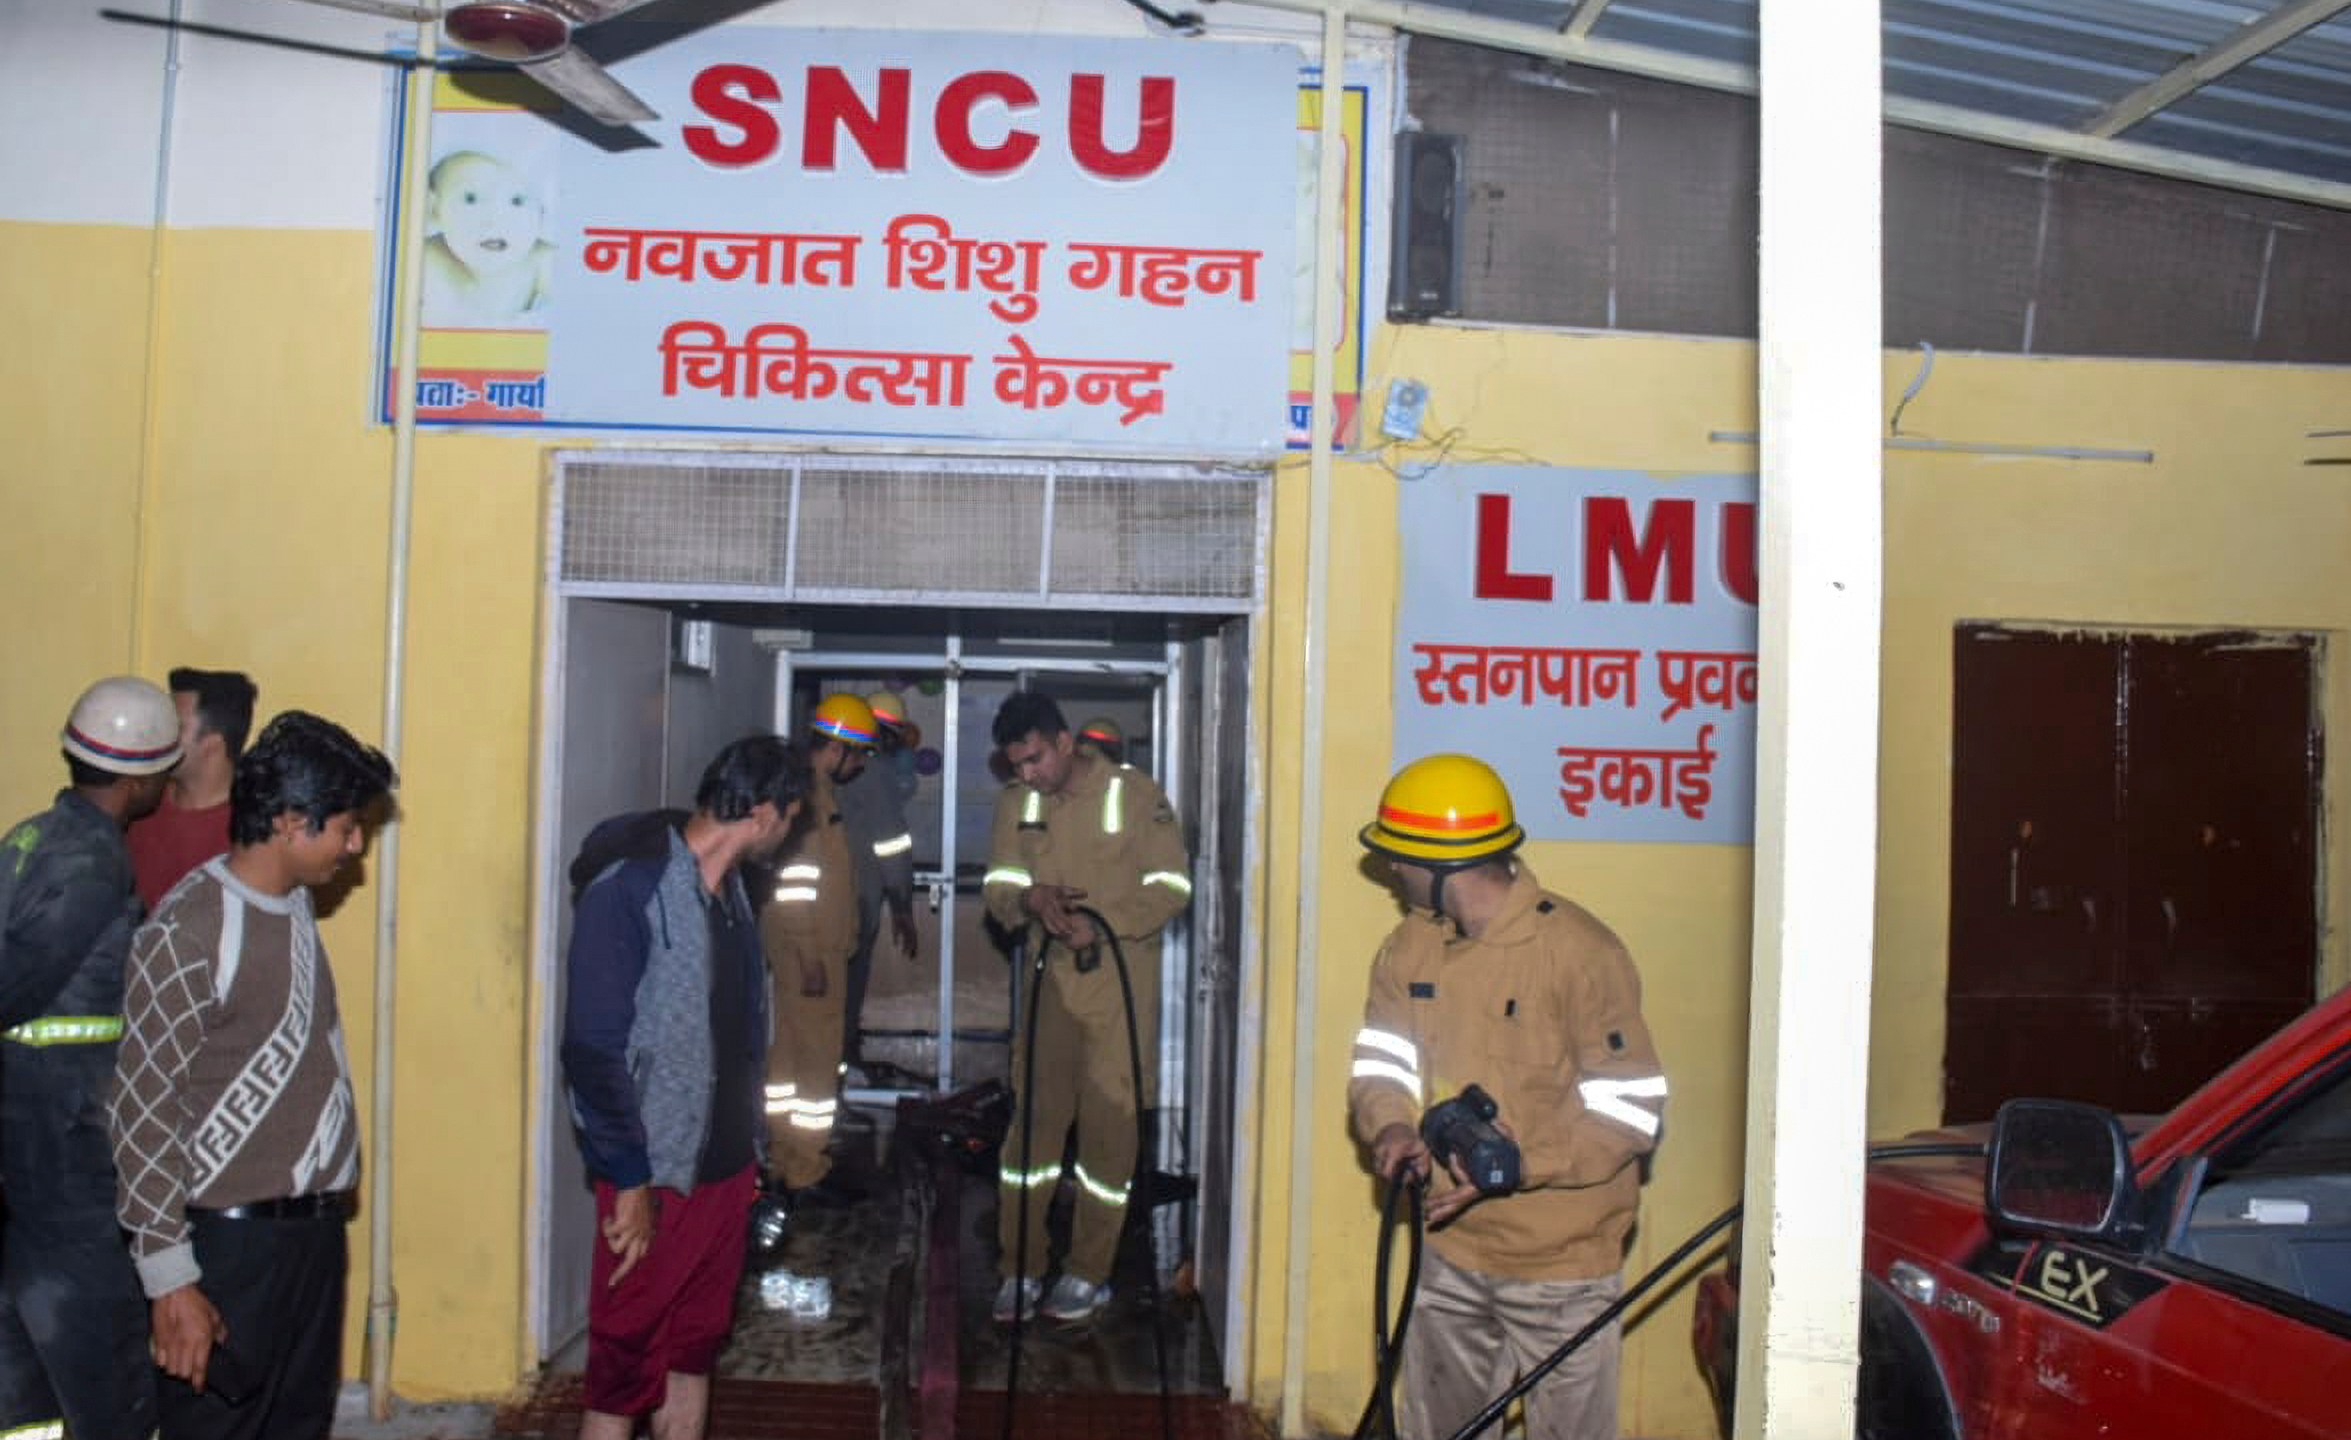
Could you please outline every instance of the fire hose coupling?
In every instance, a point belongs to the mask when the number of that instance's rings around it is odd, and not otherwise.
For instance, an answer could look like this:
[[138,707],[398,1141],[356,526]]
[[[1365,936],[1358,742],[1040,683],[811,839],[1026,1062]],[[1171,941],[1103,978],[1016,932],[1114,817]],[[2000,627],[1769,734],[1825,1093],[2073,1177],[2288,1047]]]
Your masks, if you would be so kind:
[[1484,1195],[1510,1194],[1519,1188],[1521,1177],[1521,1155],[1518,1145],[1495,1126],[1499,1105],[1477,1084],[1470,1084],[1457,1096],[1428,1109],[1421,1120],[1420,1133],[1436,1165],[1452,1169],[1458,1159],[1460,1172]]

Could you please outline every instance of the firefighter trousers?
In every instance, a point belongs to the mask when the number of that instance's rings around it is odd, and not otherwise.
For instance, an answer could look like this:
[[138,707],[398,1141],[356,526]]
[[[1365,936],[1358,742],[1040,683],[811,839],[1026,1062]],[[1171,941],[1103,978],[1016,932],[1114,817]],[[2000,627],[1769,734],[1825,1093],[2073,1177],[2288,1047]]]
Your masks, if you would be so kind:
[[831,1161],[827,1151],[837,1115],[845,1004],[845,966],[841,957],[826,962],[824,995],[804,995],[797,962],[777,964],[774,992],[775,1038],[769,1052],[766,1112],[772,1170],[787,1188],[798,1190],[816,1184],[830,1172]]
[[156,1426],[154,1371],[148,1348],[148,1307],[111,1206],[28,1222],[22,1214],[11,1218],[0,1253],[0,1435],[62,1421],[65,1433],[78,1437],[146,1437]]
[[[1584,1280],[1510,1280],[1470,1271],[1449,1263],[1432,1248],[1424,1252],[1396,1394],[1398,1433],[1405,1440],[1439,1440],[1456,1432],[1497,1396],[1613,1303],[1622,1288],[1616,1275]],[[1622,1327],[1612,1322],[1555,1368],[1529,1392],[1525,1402],[1526,1440],[1616,1440]]]
[[[1012,1083],[1017,1091],[1013,1121],[1002,1147],[999,1195],[1000,1268],[1008,1278],[1023,1258],[1028,1277],[1041,1277],[1048,1267],[1046,1217],[1059,1182],[1066,1178],[1073,1187],[1072,1234],[1063,1272],[1093,1284],[1104,1283],[1112,1272],[1136,1166],[1138,1108],[1126,1012],[1115,960],[1105,947],[1098,967],[1080,975],[1067,951],[1055,945],[1044,978],[1030,985],[1014,1022]],[[1158,1026],[1158,950],[1152,945],[1147,956],[1128,953],[1146,1106],[1155,1085],[1155,1055]],[[1034,1067],[1030,1068],[1027,1004],[1036,1004]],[[1064,1174],[1065,1145],[1073,1122],[1076,1128],[1075,1164]],[[1027,1223],[1025,1252],[1021,1251],[1023,1212]]]

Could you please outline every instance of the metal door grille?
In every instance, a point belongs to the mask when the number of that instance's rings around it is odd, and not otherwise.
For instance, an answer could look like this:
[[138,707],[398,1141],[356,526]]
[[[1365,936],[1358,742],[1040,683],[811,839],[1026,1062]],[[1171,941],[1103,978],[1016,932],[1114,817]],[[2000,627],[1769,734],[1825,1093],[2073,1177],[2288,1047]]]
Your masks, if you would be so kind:
[[1241,613],[1261,594],[1268,472],[1262,469],[1104,462],[708,455],[598,451],[558,454],[551,532],[554,577],[567,593],[805,601],[1049,605],[1082,601],[1098,607]]
[[827,466],[803,471],[799,490],[801,518],[794,586],[849,590],[1010,592],[1032,587],[1036,579],[1046,480],[1035,474],[997,472],[876,474]]
[[565,468],[561,536],[562,579],[589,581],[701,582],[724,585],[767,584],[784,550],[789,515],[788,492],[776,485],[773,472],[694,465],[661,467],[656,485],[640,467],[593,464]]
[[1064,477],[1056,487],[1050,575],[1056,589],[1111,595],[1130,588],[1161,594],[1232,594],[1219,586],[1251,575],[1254,569],[1255,486],[1166,480],[1142,485],[1127,478],[1105,477]]

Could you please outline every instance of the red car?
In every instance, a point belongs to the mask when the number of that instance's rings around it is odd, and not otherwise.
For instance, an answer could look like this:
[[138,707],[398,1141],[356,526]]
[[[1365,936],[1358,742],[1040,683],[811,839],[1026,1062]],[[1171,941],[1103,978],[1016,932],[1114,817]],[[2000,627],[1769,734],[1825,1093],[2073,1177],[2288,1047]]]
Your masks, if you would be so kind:
[[[1867,1179],[1858,1435],[1893,1440],[2051,1440],[2351,1436],[2351,991],[2342,992],[2288,1026],[2133,1137],[2111,1112],[2067,1101],[2012,1100],[1988,1129],[1988,1156],[1873,1156]],[[1713,1273],[1701,1279],[1693,1338],[1727,1432],[1735,1367],[1736,1273]],[[1986,1140],[1986,1126],[1923,1133],[1901,1146]]]

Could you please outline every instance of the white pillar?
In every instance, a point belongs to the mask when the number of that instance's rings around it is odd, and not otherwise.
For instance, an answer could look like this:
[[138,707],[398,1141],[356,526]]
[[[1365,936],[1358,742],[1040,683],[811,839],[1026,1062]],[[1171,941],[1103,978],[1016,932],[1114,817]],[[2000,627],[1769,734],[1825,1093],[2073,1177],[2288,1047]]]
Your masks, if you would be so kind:
[[1876,784],[1881,587],[1880,24],[1877,0],[1762,0],[1760,69],[1759,412],[1761,439],[1761,664],[1746,1208],[1736,1434],[1743,1440],[1851,1435],[1854,1411],[1877,813]]

